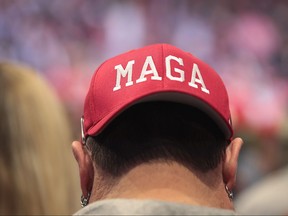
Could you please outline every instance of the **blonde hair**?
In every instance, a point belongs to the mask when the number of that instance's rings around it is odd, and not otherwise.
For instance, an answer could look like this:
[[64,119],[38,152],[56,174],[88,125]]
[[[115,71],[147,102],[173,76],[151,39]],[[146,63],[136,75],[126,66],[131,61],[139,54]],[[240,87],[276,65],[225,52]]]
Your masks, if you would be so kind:
[[0,135],[1,140],[0,149],[0,214],[70,214],[77,210],[79,206],[78,196],[80,192],[78,188],[79,183],[74,160],[70,148],[70,144],[72,140],[72,136],[64,109],[50,86],[38,75],[32,69],[22,65],[11,63],[0,63]]

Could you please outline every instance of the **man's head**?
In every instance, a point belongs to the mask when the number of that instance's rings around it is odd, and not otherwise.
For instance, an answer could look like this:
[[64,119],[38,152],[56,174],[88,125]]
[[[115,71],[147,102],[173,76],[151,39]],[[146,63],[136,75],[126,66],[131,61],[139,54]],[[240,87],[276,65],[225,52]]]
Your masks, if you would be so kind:
[[222,80],[212,68],[190,54],[170,45],[164,44],[157,44],[128,52],[106,61],[99,67],[93,76],[85,102],[82,130],[82,140],[85,150],[78,141],[73,144],[74,154],[79,164],[82,190],[85,197],[92,189],[95,177],[106,183],[107,188],[102,191],[102,197],[124,176],[131,170],[142,164],[151,164],[159,162],[170,163],[175,162],[195,173],[206,173],[221,167],[224,182],[229,188],[233,187],[235,177],[238,154],[241,146],[241,140],[236,141],[236,147],[227,148],[232,139],[233,132],[231,123],[228,96]]

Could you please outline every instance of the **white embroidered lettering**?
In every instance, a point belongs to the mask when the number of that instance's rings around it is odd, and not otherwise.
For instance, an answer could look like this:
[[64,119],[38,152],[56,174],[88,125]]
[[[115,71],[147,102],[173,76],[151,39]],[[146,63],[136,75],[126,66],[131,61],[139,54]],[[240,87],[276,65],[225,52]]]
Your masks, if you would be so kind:
[[133,65],[135,62],[135,60],[132,60],[128,62],[125,69],[123,67],[121,64],[114,67],[117,71],[116,84],[114,88],[113,87],[113,91],[117,91],[117,90],[121,89],[121,77],[126,77],[128,73],[127,83],[126,81],[126,86],[130,86],[133,85],[132,77],[132,73]]
[[[153,60],[152,56],[147,56],[147,57],[144,63],[139,79],[136,80],[136,83],[138,83],[146,81],[148,79],[144,76],[151,74],[152,74],[151,79],[154,80],[162,80],[162,77],[159,76]],[[148,66],[150,66],[150,70],[148,70]]]
[[[166,76],[169,79],[173,81],[184,82],[185,80],[185,71],[177,67],[177,62],[179,66],[184,67],[184,63],[183,59],[172,55],[170,55],[165,58],[165,62]],[[131,60],[126,64],[125,70],[121,63],[113,68],[116,70],[116,84],[112,91],[116,91],[121,89],[121,79],[126,77],[126,82],[125,86],[131,86],[135,83],[132,79],[133,71],[133,67],[135,63],[135,60]],[[140,76],[136,81],[136,83],[146,82],[149,76],[151,80],[161,81],[162,77],[158,73],[157,69],[153,60],[152,56],[147,56],[143,65]],[[191,79],[188,85],[194,88],[198,89],[199,85],[201,85],[201,91],[207,94],[211,94],[210,93],[206,86],[199,68],[197,64],[193,63],[191,74]],[[176,61],[176,66],[171,67],[172,61]],[[139,65],[136,66],[139,68]]]
[[[196,88],[198,88],[198,85],[194,83],[202,84],[201,85],[201,90],[206,93],[209,94],[210,94],[210,91],[207,89],[203,79],[200,71],[198,65],[194,63],[193,65],[192,72],[191,81],[187,84],[189,84],[189,86]],[[197,78],[196,76],[197,74]]]
[[166,76],[171,80],[173,80],[183,82],[185,79],[184,75],[184,71],[178,68],[174,68],[174,72],[179,73],[180,76],[178,77],[172,76],[171,69],[171,60],[173,60],[179,63],[179,65],[184,66],[183,59],[175,57],[175,56],[170,55],[168,56],[167,56],[165,60],[166,68]]

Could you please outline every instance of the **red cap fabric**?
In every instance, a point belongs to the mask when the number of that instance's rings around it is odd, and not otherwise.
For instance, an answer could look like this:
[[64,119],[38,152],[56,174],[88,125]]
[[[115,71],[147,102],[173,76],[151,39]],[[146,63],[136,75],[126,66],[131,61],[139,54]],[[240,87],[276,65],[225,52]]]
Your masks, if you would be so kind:
[[227,92],[222,80],[214,70],[208,65],[196,57],[173,46],[166,44],[155,44],[119,55],[104,62],[96,71],[92,78],[89,90],[86,97],[84,108],[84,125],[83,132],[85,136],[94,136],[100,133],[109,122],[124,110],[136,103],[151,101],[169,101],[182,103],[197,107],[203,111],[215,121],[223,132],[227,139],[231,139],[233,132],[230,116],[229,104]]

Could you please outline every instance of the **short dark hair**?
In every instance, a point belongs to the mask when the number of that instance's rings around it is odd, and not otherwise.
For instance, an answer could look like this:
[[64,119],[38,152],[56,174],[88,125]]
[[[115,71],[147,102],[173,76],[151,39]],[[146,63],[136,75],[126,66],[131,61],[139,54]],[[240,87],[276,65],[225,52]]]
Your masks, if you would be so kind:
[[227,142],[224,135],[213,121],[199,109],[183,104],[161,101],[163,102],[147,102],[134,105],[122,113],[117,117],[98,135],[94,137],[88,137],[87,142],[87,147],[91,150],[93,159],[98,167],[111,176],[118,177],[136,165],[156,161],[164,161],[168,162],[175,161],[188,167],[204,172],[214,169],[219,163],[227,146]]

